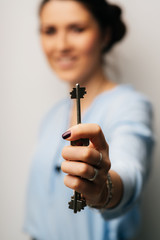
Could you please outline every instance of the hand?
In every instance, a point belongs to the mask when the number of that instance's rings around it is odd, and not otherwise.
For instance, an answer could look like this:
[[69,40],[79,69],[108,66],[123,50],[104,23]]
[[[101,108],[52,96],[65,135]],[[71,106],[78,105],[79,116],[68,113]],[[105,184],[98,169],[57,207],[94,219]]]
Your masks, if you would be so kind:
[[[103,207],[107,198],[108,191],[106,182],[107,180],[107,174],[111,166],[109,158],[109,148],[102,131],[98,124],[80,124],[70,128],[67,132],[63,134],[63,138],[69,141],[73,141],[82,138],[89,138],[90,142],[89,146],[67,146],[63,148],[62,153],[63,158],[67,161],[62,162],[61,168],[63,172],[67,173],[64,179],[64,184],[68,187],[82,194],[85,198],[88,205],[93,205],[99,208]],[[93,179],[96,173],[97,173],[96,177],[93,182],[89,179]]]

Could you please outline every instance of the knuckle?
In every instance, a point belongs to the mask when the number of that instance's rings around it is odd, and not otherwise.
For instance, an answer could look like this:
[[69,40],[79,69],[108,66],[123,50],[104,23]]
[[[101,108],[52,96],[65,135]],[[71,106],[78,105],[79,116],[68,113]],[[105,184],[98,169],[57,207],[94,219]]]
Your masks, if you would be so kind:
[[65,186],[70,187],[68,188],[72,188],[70,179],[69,175],[65,175],[64,178],[64,182]]
[[75,189],[75,190],[79,189],[80,185],[80,179],[79,178],[75,178],[73,182],[73,189]]
[[64,179],[64,183],[67,187],[68,185],[67,182],[68,184],[67,178],[68,180],[68,176],[65,176]]
[[107,173],[111,168],[111,163],[109,162],[107,162],[104,167],[105,174],[107,170]]
[[75,132],[76,135],[80,137],[82,132],[82,124],[79,124],[74,126]]
[[85,150],[83,152],[83,160],[86,161],[91,157],[91,152],[89,148],[85,148]]
[[84,164],[81,166],[80,173],[81,176],[86,176],[88,173],[88,165]]
[[61,164],[61,170],[64,171],[65,170],[64,163],[63,161]]
[[107,169],[108,171],[111,167],[111,162],[109,158],[108,153],[104,158],[103,164],[103,168],[106,170]]
[[65,159],[67,150],[67,146],[65,146],[62,150],[61,154],[64,159]]
[[109,160],[108,165],[108,171],[111,167],[111,162]]
[[106,148],[107,154],[109,151],[109,146],[107,142],[106,143]]
[[95,124],[95,130],[97,134],[100,134],[102,130],[101,131],[101,127],[97,124]]
[[61,153],[62,157],[65,158],[65,153],[64,148]]
[[61,164],[61,170],[66,173],[67,173],[67,164],[68,166],[67,162],[63,161]]

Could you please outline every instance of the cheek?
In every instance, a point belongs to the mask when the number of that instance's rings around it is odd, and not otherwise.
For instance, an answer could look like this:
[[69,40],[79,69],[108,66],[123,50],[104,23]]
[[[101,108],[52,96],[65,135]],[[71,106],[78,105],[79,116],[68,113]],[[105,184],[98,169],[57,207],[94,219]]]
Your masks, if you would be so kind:
[[83,44],[82,45],[82,42],[80,46],[84,46],[80,49],[82,49],[82,53],[85,55],[87,56],[85,57],[92,57],[94,56],[99,58],[99,57],[101,54],[101,44],[100,37],[94,34],[89,35],[87,38],[84,39]]
[[52,49],[52,45],[51,40],[50,42],[47,38],[43,37],[41,39],[41,45],[44,52],[47,57],[49,57],[51,53]]

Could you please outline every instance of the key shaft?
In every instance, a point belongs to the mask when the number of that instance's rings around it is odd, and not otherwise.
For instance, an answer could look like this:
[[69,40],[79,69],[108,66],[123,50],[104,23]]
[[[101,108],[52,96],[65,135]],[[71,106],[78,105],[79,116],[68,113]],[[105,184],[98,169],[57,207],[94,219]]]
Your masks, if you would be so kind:
[[[76,99],[77,111],[77,124],[80,124],[81,122],[81,108],[80,99],[83,98],[86,93],[85,89],[84,87],[80,87],[80,86],[77,82],[76,87],[77,88],[73,88],[72,92],[70,92],[71,96],[72,99]],[[81,211],[86,205],[85,199],[82,198],[80,193],[79,193],[76,191],[74,191],[74,196],[71,197],[71,201],[69,203],[69,208],[74,210],[74,213],[77,213],[77,211]],[[77,139],[79,140],[71,141],[71,145],[74,146],[88,146],[89,144],[89,139]]]
[[77,109],[77,124],[80,124],[81,122],[81,112],[80,97],[80,87],[78,83],[76,85],[76,95]]

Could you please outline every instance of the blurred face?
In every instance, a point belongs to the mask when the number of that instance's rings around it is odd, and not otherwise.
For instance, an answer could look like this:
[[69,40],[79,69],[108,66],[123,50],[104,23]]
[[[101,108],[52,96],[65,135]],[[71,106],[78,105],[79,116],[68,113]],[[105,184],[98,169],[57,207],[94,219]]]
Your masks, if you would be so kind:
[[58,76],[60,78],[66,81],[71,84],[78,82],[81,83],[90,79],[94,76],[95,72],[99,70],[101,66],[101,53],[103,45],[100,29],[98,24],[91,14],[82,4],[75,1],[69,0],[61,1],[55,0],[49,2],[45,4],[41,12],[40,18],[41,32],[41,38],[42,46],[51,67]]

